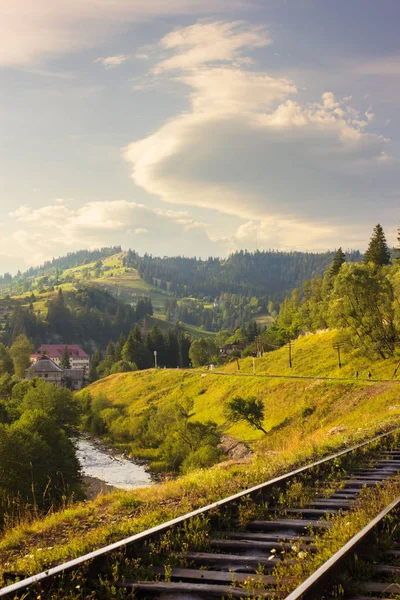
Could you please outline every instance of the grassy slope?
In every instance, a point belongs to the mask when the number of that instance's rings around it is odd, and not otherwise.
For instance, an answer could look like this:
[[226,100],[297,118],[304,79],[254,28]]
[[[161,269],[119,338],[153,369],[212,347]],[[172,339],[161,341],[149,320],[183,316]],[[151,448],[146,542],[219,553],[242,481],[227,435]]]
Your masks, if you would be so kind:
[[[187,396],[194,399],[196,418],[217,420],[232,435],[252,442],[255,450],[253,463],[240,464],[228,462],[204,472],[189,474],[175,481],[132,492],[119,492],[92,502],[82,503],[33,523],[26,522],[5,534],[0,542],[0,569],[20,569],[30,573],[136,532],[280,473],[294,465],[358,439],[370,436],[377,431],[400,423],[399,384],[392,382],[371,382],[351,379],[340,381],[254,377],[250,376],[238,377],[229,372],[236,367],[229,364],[225,369],[226,376],[196,371],[190,372],[160,370],[116,375],[91,385],[92,394],[105,393],[113,402],[126,404],[128,411],[139,412],[150,402],[167,402],[175,398]],[[296,342],[296,374],[338,375],[331,345],[334,333],[306,337]],[[267,437],[242,425],[228,426],[223,415],[223,402],[235,394],[255,395],[264,399],[266,410],[265,426],[270,431]],[[285,368],[285,348],[259,359],[257,368],[280,374]],[[392,369],[394,361],[369,365],[374,374],[384,376]],[[343,369],[341,375],[352,375],[355,359],[347,355],[347,371]],[[251,368],[251,359],[242,360],[242,373]],[[303,408],[315,407],[315,412],[304,418]]]
[[[130,414],[140,413],[149,403],[163,403],[184,397],[193,398],[195,418],[202,420],[212,419],[222,425],[228,434],[247,441],[263,438],[263,433],[251,429],[245,424],[229,425],[224,416],[224,402],[236,395],[261,397],[265,404],[265,425],[267,430],[280,427],[290,436],[292,422],[296,429],[303,410],[315,406],[315,412],[307,420],[305,425],[311,437],[315,435],[319,441],[331,428],[336,426],[367,428],[373,415],[375,420],[386,419],[390,405],[390,415],[400,415],[400,405],[397,406],[400,385],[392,382],[367,382],[366,375],[369,368],[375,377],[384,379],[392,375],[397,359],[372,362],[349,353],[343,354],[343,369],[337,368],[337,357],[332,347],[335,332],[304,336],[295,342],[293,353],[293,369],[288,368],[288,348],[266,354],[260,359],[256,359],[256,377],[251,376],[252,358],[240,360],[240,372],[235,362],[218,369],[225,375],[201,370],[186,371],[176,370],[152,370],[111,376],[90,386],[91,393],[95,396],[101,392],[114,402],[125,405]],[[270,380],[263,374],[327,377],[342,377],[342,381],[331,381],[276,377]],[[354,380],[354,372],[357,367],[360,373],[359,380]]]

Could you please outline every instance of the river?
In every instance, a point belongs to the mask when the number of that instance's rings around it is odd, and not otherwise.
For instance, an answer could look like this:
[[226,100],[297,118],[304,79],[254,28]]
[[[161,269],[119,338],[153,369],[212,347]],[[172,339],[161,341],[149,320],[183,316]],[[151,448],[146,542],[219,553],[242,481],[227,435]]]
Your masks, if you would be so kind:
[[73,440],[83,475],[94,477],[102,481],[111,486],[128,490],[131,489],[148,486],[152,484],[151,478],[143,466],[125,458],[113,455],[107,448],[87,437],[82,436]]

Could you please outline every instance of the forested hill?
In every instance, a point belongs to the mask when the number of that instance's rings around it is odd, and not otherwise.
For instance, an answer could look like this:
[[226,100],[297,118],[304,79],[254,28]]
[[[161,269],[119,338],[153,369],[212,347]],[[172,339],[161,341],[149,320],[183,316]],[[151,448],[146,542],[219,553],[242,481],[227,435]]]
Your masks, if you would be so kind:
[[[153,257],[147,254],[142,257],[130,250],[125,257],[126,265],[136,268],[146,282],[172,292],[178,296],[209,297],[219,297],[221,293],[235,294],[247,297],[266,297],[271,300],[278,301],[295,287],[301,287],[304,281],[324,273],[333,260],[334,252],[316,253],[266,251],[251,253],[244,250],[233,254],[226,259],[212,258],[205,260],[181,257]],[[345,254],[348,262],[360,261],[360,251],[350,251]]]

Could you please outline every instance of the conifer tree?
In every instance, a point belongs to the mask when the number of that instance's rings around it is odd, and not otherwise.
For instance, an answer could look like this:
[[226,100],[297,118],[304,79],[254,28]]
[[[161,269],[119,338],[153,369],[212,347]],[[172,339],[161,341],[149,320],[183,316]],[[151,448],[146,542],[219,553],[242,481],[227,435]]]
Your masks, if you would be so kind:
[[122,360],[122,350],[127,340],[125,336],[122,332],[117,343],[115,347],[115,361],[117,362],[121,360]]
[[60,367],[63,369],[71,369],[70,357],[69,356],[68,346],[66,345],[65,344],[61,358],[60,363]]
[[364,256],[364,262],[367,263],[371,262],[376,266],[390,265],[391,260],[391,256],[390,251],[387,244],[386,238],[381,225],[377,224],[374,229],[369,244],[368,248]]
[[335,253],[332,264],[329,270],[329,273],[331,277],[335,277],[339,272],[342,265],[342,264],[346,262],[345,254],[343,252],[341,246]]
[[397,239],[398,243],[395,254],[395,259],[398,264],[400,261],[400,226],[397,230]]
[[88,379],[89,383],[93,383],[93,382],[98,380],[99,377],[97,371],[95,361],[93,356],[90,361],[89,371],[88,375]]

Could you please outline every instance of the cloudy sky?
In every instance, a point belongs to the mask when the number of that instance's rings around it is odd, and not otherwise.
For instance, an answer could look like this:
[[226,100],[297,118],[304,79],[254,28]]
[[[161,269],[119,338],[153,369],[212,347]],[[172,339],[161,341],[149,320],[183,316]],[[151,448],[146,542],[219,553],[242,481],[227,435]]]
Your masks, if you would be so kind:
[[0,214],[0,272],[29,266],[76,249],[116,244],[159,255],[225,255],[238,248],[324,250],[339,247],[364,249],[374,225],[381,222],[392,245],[400,222],[400,45],[398,33],[400,2],[394,0],[167,0],[0,0],[0,149],[1,153]]

